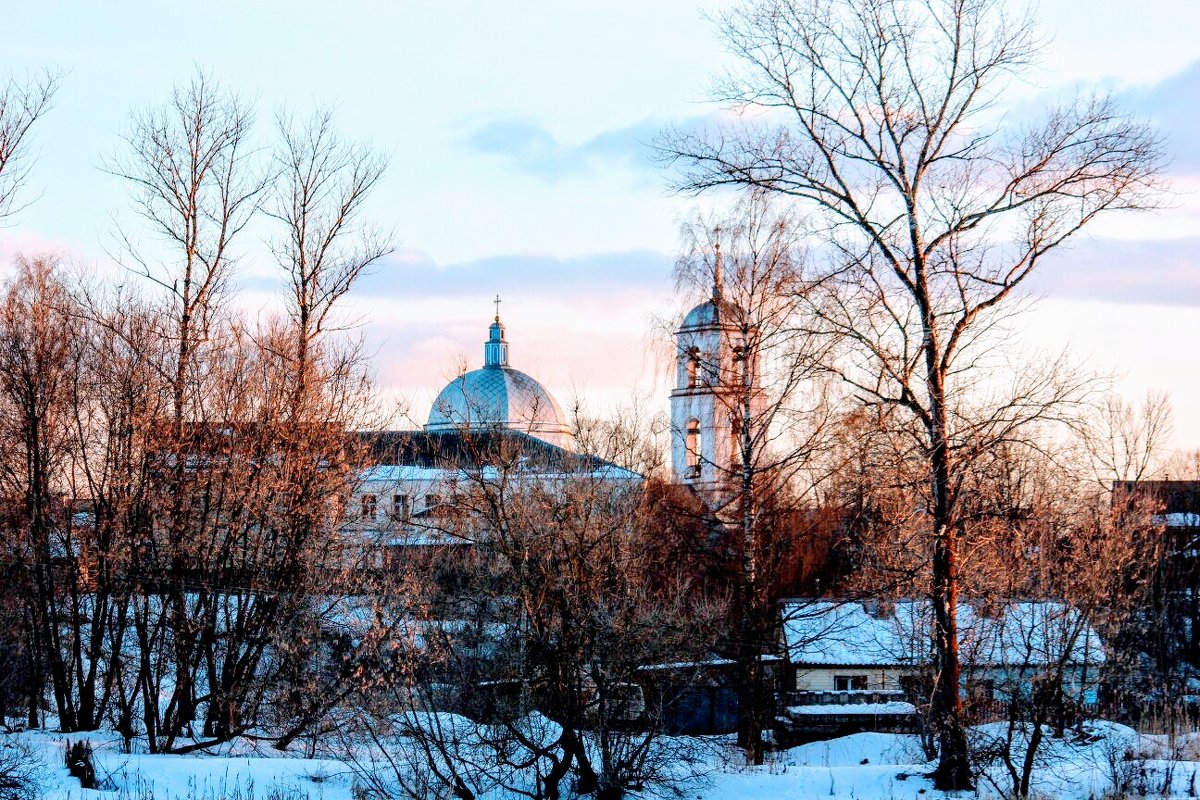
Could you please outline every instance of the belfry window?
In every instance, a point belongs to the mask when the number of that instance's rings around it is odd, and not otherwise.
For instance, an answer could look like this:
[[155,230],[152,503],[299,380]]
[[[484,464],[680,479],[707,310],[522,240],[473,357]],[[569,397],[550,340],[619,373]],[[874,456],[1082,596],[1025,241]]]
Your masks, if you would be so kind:
[[699,348],[692,346],[687,352],[687,388],[694,388],[698,386],[700,359]]
[[700,422],[696,419],[691,419],[688,424],[686,435],[687,467],[687,477],[692,479],[699,478],[701,474],[701,451],[702,443]]
[[731,464],[736,467],[742,466],[742,458],[743,454],[742,449],[743,444],[742,439],[742,418],[735,413],[731,417]]

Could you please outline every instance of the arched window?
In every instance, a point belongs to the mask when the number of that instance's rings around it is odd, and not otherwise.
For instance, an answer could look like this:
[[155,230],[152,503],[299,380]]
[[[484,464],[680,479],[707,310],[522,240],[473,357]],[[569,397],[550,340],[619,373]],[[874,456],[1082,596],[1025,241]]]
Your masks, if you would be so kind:
[[693,479],[701,476],[701,449],[702,443],[700,422],[696,419],[691,419],[688,424],[686,436],[687,463],[688,477]]

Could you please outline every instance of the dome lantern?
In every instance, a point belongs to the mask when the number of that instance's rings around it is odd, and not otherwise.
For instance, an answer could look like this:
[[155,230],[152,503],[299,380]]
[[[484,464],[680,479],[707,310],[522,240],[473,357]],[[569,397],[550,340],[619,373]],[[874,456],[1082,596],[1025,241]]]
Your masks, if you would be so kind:
[[484,368],[507,367],[509,362],[508,357],[508,344],[504,337],[504,326],[500,319],[499,311],[500,298],[498,294],[495,299],[496,309],[494,321],[489,328],[489,340],[485,343],[484,358]]

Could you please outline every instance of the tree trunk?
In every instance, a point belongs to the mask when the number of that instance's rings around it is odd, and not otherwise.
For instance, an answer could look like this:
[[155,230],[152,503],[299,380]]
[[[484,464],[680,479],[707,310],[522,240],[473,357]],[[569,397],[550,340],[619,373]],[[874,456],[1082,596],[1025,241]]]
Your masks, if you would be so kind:
[[957,532],[951,519],[949,450],[946,432],[945,412],[940,380],[931,381],[931,449],[930,458],[933,504],[932,602],[934,631],[935,681],[932,699],[932,720],[939,739],[939,764],[933,774],[935,786],[943,790],[963,790],[973,788],[968,744],[963,724],[963,707],[960,689],[961,670],[959,656],[957,621],[958,576],[957,571]]

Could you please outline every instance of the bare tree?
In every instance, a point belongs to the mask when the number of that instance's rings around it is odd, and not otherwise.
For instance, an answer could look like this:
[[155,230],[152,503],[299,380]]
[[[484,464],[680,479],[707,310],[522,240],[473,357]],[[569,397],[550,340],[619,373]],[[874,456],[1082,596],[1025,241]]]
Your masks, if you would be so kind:
[[[75,675],[70,655],[73,649],[69,629],[60,624],[60,603],[70,588],[77,590],[75,569],[61,567],[74,556],[69,535],[69,504],[62,495],[66,485],[70,431],[69,399],[73,377],[79,368],[80,338],[69,309],[68,294],[55,272],[56,266],[50,259],[21,260],[17,261],[18,274],[6,285],[0,308],[0,422],[9,445],[0,473],[0,482],[14,506],[7,515],[10,545],[27,566],[26,601],[29,644],[27,650],[34,658],[30,687],[30,723],[36,724],[43,676],[48,674],[63,726],[70,731],[77,727]],[[89,717],[86,727],[96,727]]]
[[571,780],[576,792],[617,799],[638,785],[671,785],[680,778],[662,713],[673,697],[656,694],[655,669],[706,658],[721,609],[694,594],[686,577],[656,562],[659,517],[646,509],[641,478],[590,455],[543,451],[522,436],[463,431],[463,445],[471,454],[443,487],[441,514],[424,518],[425,534],[459,543],[442,550],[426,546],[427,561],[413,554],[411,588],[384,617],[401,620],[400,654],[373,697],[366,692],[362,704],[373,712],[363,723],[381,743],[398,734],[407,741],[407,751],[382,766],[388,778],[375,789],[471,799],[501,789],[516,796],[550,799],[565,796]]
[[26,182],[33,162],[29,152],[30,143],[27,137],[32,127],[49,110],[60,82],[60,76],[48,71],[37,77],[31,77],[22,82],[11,76],[0,87],[0,225],[8,220],[24,206],[17,205],[17,195]]
[[1152,604],[1153,591],[1163,553],[1161,530],[1145,506],[1114,504],[1107,487],[1097,487],[1090,479],[1090,448],[1059,441],[1057,447],[1012,446],[993,452],[987,470],[977,470],[968,504],[975,521],[964,538],[967,595],[974,598],[976,617],[967,681],[986,685],[975,713],[998,715],[1002,724],[976,730],[972,742],[976,759],[1001,765],[1006,784],[1000,790],[1015,797],[1028,797],[1036,774],[1061,766],[1043,744],[1050,738],[1063,738],[1069,728],[1081,725],[1085,715],[1100,708],[1102,689],[1126,686],[1133,670],[1124,645]]
[[127,152],[108,163],[107,169],[131,184],[135,208],[157,246],[123,232],[121,261],[163,291],[164,335],[173,343],[173,354],[159,367],[166,378],[170,403],[166,419],[158,422],[166,431],[163,447],[166,507],[161,512],[170,523],[158,542],[165,548],[167,605],[173,618],[171,640],[176,650],[172,694],[160,729],[146,731],[151,742],[170,742],[193,722],[196,710],[197,630],[183,579],[201,553],[196,549],[208,538],[192,530],[207,519],[200,505],[215,496],[204,484],[209,475],[190,469],[204,444],[196,438],[212,420],[204,383],[205,348],[213,342],[220,296],[235,265],[237,241],[258,208],[265,181],[249,141],[253,118],[248,107],[201,71],[186,85],[175,88],[167,104],[135,114],[126,137]]
[[373,188],[383,176],[387,161],[372,149],[345,142],[336,132],[330,110],[317,111],[302,125],[282,113],[276,120],[282,146],[276,155],[278,178],[267,211],[285,230],[272,246],[276,257],[291,281],[286,307],[294,327],[294,354],[298,396],[303,398],[310,368],[319,339],[330,330],[332,312],[366,268],[392,251],[391,237],[363,222],[363,206]]
[[1104,489],[1110,489],[1114,481],[1136,481],[1149,478],[1157,468],[1156,460],[1161,458],[1164,444],[1172,434],[1172,410],[1169,397],[1165,393],[1147,393],[1140,404],[1133,406],[1117,396],[1106,397],[1084,441],[1093,460],[1097,479]]
[[933,703],[941,740],[938,788],[964,788],[971,784],[959,686],[956,617],[958,586],[958,487],[969,458],[960,445],[968,437],[972,451],[988,448],[1073,393],[1045,372],[1029,385],[989,397],[978,383],[987,334],[1011,310],[1021,287],[1048,254],[1104,212],[1147,207],[1162,157],[1159,139],[1105,96],[1078,97],[1050,110],[1041,122],[1007,121],[995,113],[1007,86],[1031,66],[1039,48],[1030,18],[1009,16],[1000,0],[765,0],[742,4],[721,19],[726,41],[743,66],[719,84],[715,96],[743,112],[743,124],[716,132],[668,133],[661,148],[669,161],[683,169],[677,186],[693,193],[720,186],[757,187],[801,202],[824,221],[827,249],[825,302],[812,305],[813,327],[842,337],[853,346],[835,368],[867,401],[897,406],[917,420],[928,473],[935,648],[939,662]]
[[1200,480],[1200,449],[1188,451],[1177,451],[1168,458],[1164,460],[1163,469],[1164,478],[1180,480]]
[[[270,518],[281,542],[287,542],[287,574],[294,585],[310,587],[328,561],[311,557],[329,547],[339,521],[330,519],[330,508],[344,509],[344,497],[353,492],[363,450],[351,446],[344,433],[363,423],[369,388],[362,351],[351,342],[330,341],[339,328],[333,314],[363,272],[392,249],[390,238],[364,221],[364,203],[383,174],[387,160],[369,148],[348,143],[338,136],[331,112],[324,109],[300,124],[282,113],[276,118],[280,141],[275,156],[277,176],[265,210],[283,229],[272,244],[273,254],[288,277],[289,290],[284,300],[289,322],[259,339],[272,358],[286,387],[279,412],[284,424],[276,443],[282,504]],[[339,687],[325,686],[320,697],[299,697],[276,745],[283,748],[318,723],[340,694]],[[276,654],[283,674],[300,675],[320,636],[283,626]],[[294,607],[288,618],[300,622]]]
[[[80,286],[77,307],[86,340],[73,395],[72,493],[86,509],[76,533],[84,543],[93,602],[88,610],[87,681],[81,683],[81,694],[91,694],[97,719],[107,717],[130,750],[140,719],[147,719],[144,701],[154,697],[153,676],[166,624],[158,598],[158,565],[154,560],[154,504],[160,488],[156,461],[163,445],[161,420],[166,416],[170,401],[161,367],[173,344],[162,336],[157,309],[119,292],[111,294]],[[157,704],[145,728],[153,732]]]

